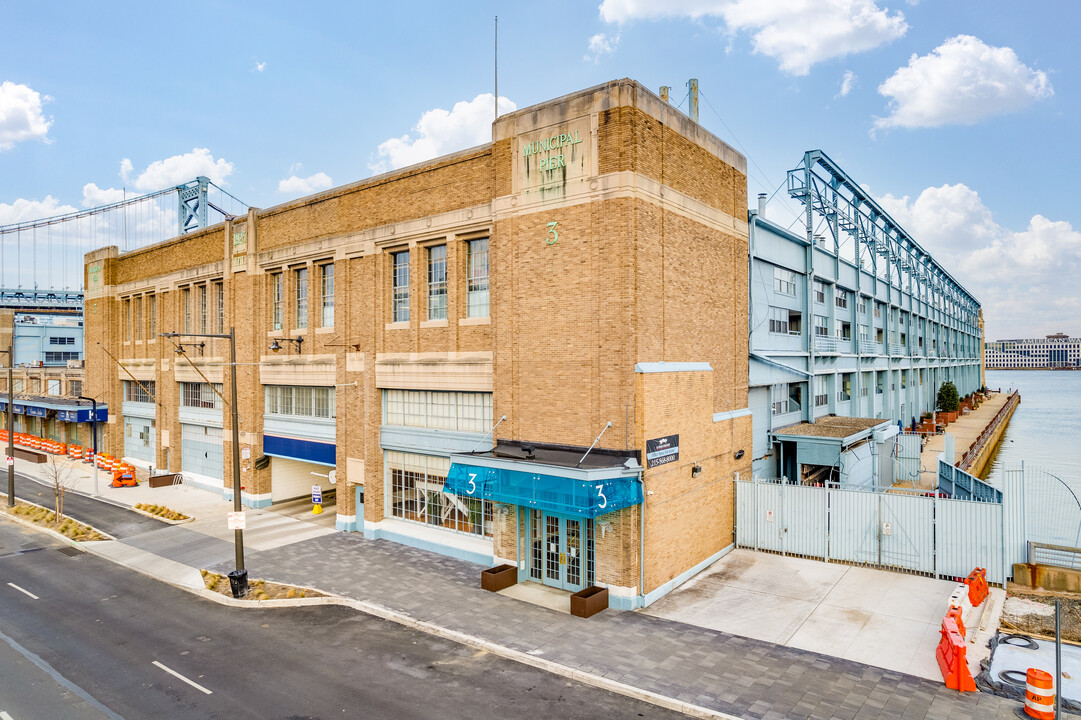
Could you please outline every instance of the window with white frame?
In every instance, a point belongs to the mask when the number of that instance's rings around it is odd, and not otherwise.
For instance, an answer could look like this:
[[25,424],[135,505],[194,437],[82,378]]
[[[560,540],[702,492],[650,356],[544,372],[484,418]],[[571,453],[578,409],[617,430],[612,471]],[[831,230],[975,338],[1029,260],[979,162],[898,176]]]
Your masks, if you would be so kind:
[[771,411],[772,415],[781,415],[789,412],[788,405],[789,400],[788,395],[788,384],[772,385],[771,392]]
[[846,340],[851,340],[851,325],[849,322],[842,320],[835,320],[835,334],[837,339]]
[[839,376],[840,380],[840,386],[837,392],[837,400],[840,402],[849,401],[851,397],[852,373],[844,373]]
[[492,393],[471,392],[399,390],[383,390],[383,424],[443,430],[484,433],[490,431],[492,420]]
[[816,375],[814,379],[814,393],[815,391],[814,403],[816,407],[826,406],[828,403],[828,395],[827,376],[823,375]]
[[272,326],[272,330],[279,330],[283,329],[283,300],[284,296],[283,279],[283,273],[278,272],[271,275],[270,279],[271,283]]
[[384,451],[384,461],[389,487],[391,514],[395,517],[472,535],[490,537],[492,533],[492,505],[490,501],[445,493],[444,487],[450,466],[450,458],[392,451]]
[[819,315],[814,315],[814,325],[815,335],[821,337],[829,337],[829,330],[828,317]]
[[845,309],[848,307],[848,295],[847,291],[837,288],[835,295],[835,307]]
[[215,332],[219,333],[224,333],[224,286],[223,282],[218,282],[214,284],[215,290],[216,322],[216,327]]
[[128,298],[123,301],[125,341],[130,342],[133,336],[131,299]]
[[392,322],[408,322],[410,318],[409,313],[409,250],[392,253]]
[[796,291],[795,274],[791,271],[774,266],[774,288],[776,293],[791,296],[795,296]]
[[825,304],[825,284],[820,281],[815,280],[813,284],[814,298],[815,303]]
[[319,266],[320,280],[320,290],[322,310],[321,326],[326,328],[333,327],[334,323],[335,293],[335,271],[333,263]]
[[783,308],[770,307],[769,328],[769,333],[782,334],[787,335],[789,331],[788,316],[788,310]]
[[802,408],[803,401],[802,397],[803,383],[790,383],[788,386],[788,412],[799,412]]
[[428,305],[427,312],[428,320],[447,320],[447,245],[439,245],[428,248]]
[[862,315],[868,314],[868,307],[870,302],[870,298],[860,298],[857,302],[857,312]]
[[157,315],[157,296],[152,294],[148,296],[148,300],[147,311],[149,323],[149,340],[153,341],[156,337],[157,325],[156,319]]
[[198,331],[201,333],[206,333],[208,329],[208,299],[207,286],[205,285],[199,285],[197,290],[198,294],[199,310],[199,322]]
[[223,405],[221,396],[222,384],[216,383],[212,385],[205,383],[182,382],[181,405],[184,407],[204,409],[221,409]]
[[308,271],[306,267],[304,268],[299,268],[294,271],[295,291],[296,327],[302,329],[308,327]]
[[335,387],[291,386],[266,385],[265,390],[265,413],[269,415],[280,415],[301,417],[331,419],[335,417],[336,409],[336,400]]
[[489,238],[468,241],[467,265],[467,317],[487,317],[489,313]]
[[861,343],[868,343],[870,336],[870,330],[869,326],[865,325],[859,325],[859,335]]
[[142,310],[142,297],[136,297],[133,301],[134,304],[133,315],[134,336],[136,340],[141,340],[143,337]]
[[878,303],[874,303],[874,319],[880,319],[882,314],[881,305]]
[[52,396],[59,396],[61,393],[61,379],[48,379],[46,386],[46,394]]
[[68,389],[69,387],[68,395],[72,397],[77,397],[81,396],[82,392],[82,381],[78,380],[68,380]]

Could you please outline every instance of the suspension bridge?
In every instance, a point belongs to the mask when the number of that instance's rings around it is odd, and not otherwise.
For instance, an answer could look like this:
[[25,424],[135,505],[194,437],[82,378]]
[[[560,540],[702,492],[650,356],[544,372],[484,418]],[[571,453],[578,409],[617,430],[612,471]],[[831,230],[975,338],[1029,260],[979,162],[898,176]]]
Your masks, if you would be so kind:
[[248,206],[206,177],[201,176],[191,181],[161,190],[86,209],[0,226],[0,298],[22,301],[53,292],[81,292],[83,288],[83,263],[86,252],[113,244],[126,252],[170,239],[246,213]]

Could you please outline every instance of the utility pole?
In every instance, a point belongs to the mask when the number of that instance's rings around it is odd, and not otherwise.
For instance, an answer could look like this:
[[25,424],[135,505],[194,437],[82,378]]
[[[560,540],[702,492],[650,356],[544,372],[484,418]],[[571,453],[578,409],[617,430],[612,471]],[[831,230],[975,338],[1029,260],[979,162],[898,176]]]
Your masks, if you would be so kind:
[[[7,507],[14,507],[15,503],[14,472],[14,434],[13,411],[14,396],[13,387],[13,347],[9,346],[8,350],[4,351],[8,355],[7,370],[7,384],[6,423],[8,439],[7,460]],[[11,342],[15,340],[13,334]]]

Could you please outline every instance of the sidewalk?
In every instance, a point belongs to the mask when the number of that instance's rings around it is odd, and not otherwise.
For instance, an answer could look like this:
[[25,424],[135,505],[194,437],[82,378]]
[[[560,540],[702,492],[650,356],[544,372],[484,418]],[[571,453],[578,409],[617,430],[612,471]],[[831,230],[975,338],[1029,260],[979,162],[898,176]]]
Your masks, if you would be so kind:
[[[995,417],[1001,408],[1006,404],[1010,397],[1009,393],[994,393],[974,411],[961,416],[954,422],[947,425],[946,432],[954,436],[954,458],[945,458],[951,465],[961,459]],[[921,452],[921,489],[932,491],[937,487],[938,455],[944,452],[945,434],[930,435]]]
[[[363,602],[513,651],[540,657],[575,671],[598,676],[719,712],[747,718],[837,718],[845,720],[877,718],[923,718],[927,720],[1013,718],[1019,703],[983,693],[959,694],[940,683],[855,662],[632,612],[607,611],[586,620],[480,590],[480,566],[382,540],[371,540],[268,510],[247,512],[246,565],[252,577],[308,586]],[[117,542],[84,544],[87,550],[116,559],[122,549],[124,564],[175,583],[189,586],[201,566],[221,573],[233,569],[231,534],[224,516],[233,506],[207,492],[184,487],[150,489],[144,485],[102,493],[110,503],[154,502],[196,517],[196,522],[163,528]],[[20,462],[17,468],[21,474],[36,475],[34,466]],[[80,479],[79,491],[89,484]]]

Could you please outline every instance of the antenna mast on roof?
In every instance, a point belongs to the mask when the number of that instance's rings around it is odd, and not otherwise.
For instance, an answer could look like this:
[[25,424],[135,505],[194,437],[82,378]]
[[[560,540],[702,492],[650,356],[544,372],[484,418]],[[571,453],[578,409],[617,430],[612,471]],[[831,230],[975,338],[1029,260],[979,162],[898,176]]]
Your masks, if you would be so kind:
[[494,120],[498,120],[498,33],[498,16],[495,16],[494,33]]

